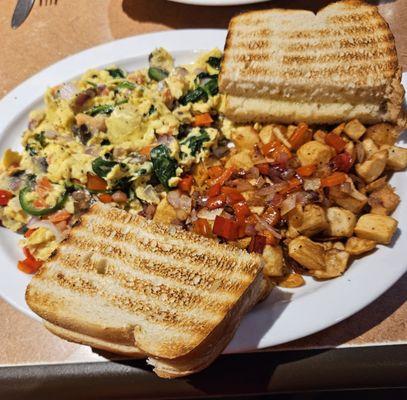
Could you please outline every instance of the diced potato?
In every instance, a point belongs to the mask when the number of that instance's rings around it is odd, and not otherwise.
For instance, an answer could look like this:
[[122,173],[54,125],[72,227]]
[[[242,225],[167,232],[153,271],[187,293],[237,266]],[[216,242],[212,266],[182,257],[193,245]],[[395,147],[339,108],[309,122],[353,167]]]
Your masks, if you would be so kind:
[[387,167],[393,170],[398,171],[405,169],[407,166],[407,148],[403,148],[396,146],[382,146],[381,149],[386,148],[387,148],[388,152]]
[[[354,154],[355,150],[355,146],[354,142],[350,141],[346,144],[346,145],[344,149],[344,151],[345,151],[351,155],[353,156]],[[353,158],[355,157],[351,157]]]
[[299,264],[308,269],[313,270],[325,270],[325,250],[323,246],[319,244],[304,236],[300,236],[290,241],[288,245],[288,250],[289,256],[299,263]]
[[327,134],[325,131],[321,130],[318,130],[314,133],[313,138],[314,140],[319,142],[325,144],[325,138]]
[[386,186],[387,183],[386,178],[385,176],[376,180],[369,184],[364,188],[366,193],[369,193],[380,189],[385,186]]
[[388,216],[372,214],[370,213],[361,216],[358,221],[354,230],[355,233],[359,238],[372,240],[379,243],[385,244],[389,244],[397,228],[398,222],[393,218]]
[[202,161],[199,163],[194,165],[192,170],[192,174],[194,178],[194,179],[198,186],[202,186],[207,179],[209,175],[208,176],[207,168]]
[[339,135],[343,132],[345,127],[345,123],[341,123],[341,124],[334,128],[331,132],[332,133]]
[[282,276],[284,267],[284,261],[282,249],[280,246],[276,246],[266,245],[263,251],[263,257],[265,261],[265,265],[264,266],[263,271],[266,276],[271,276],[273,277],[278,276]]
[[331,249],[326,252],[325,257],[325,270],[317,270],[312,272],[313,276],[320,279],[328,279],[340,276],[344,273],[347,267],[349,258],[349,253],[343,250]]
[[265,125],[261,130],[259,134],[259,137],[262,143],[265,144],[266,144],[276,139],[273,129],[274,125]]
[[306,283],[305,282],[304,278],[300,275],[295,273],[292,273],[284,277],[278,281],[278,286],[286,288],[294,288],[302,286]]
[[355,141],[360,139],[366,131],[366,129],[364,125],[360,123],[360,121],[356,119],[350,121],[345,125],[344,130],[345,134]]
[[377,243],[375,241],[367,239],[363,239],[358,237],[351,237],[347,240],[346,244],[345,249],[348,253],[352,255],[357,256],[370,251],[376,248]]
[[296,125],[289,125],[288,124],[287,129],[285,133],[285,135],[289,140],[295,131],[296,131],[297,127]]
[[240,168],[247,170],[254,166],[253,159],[252,161],[251,155],[251,151],[249,150],[242,150],[229,158],[229,159],[225,165],[226,168],[234,167],[239,169]]
[[375,191],[369,196],[368,203],[372,208],[370,212],[374,214],[389,215],[394,211],[398,205],[400,201],[400,197],[396,194],[391,186],[387,184],[380,189]]
[[231,138],[236,145],[240,149],[252,149],[259,141],[259,136],[256,130],[251,126],[242,126],[237,128],[232,132]]
[[383,172],[386,166],[388,156],[387,154],[387,150],[381,150],[373,155],[371,158],[367,160],[362,163],[356,164],[355,169],[358,175],[368,183],[372,182],[380,176]]
[[171,223],[177,216],[176,211],[169,203],[166,197],[165,199],[164,197],[158,205],[155,213],[153,219],[156,223],[157,222],[165,224],[171,224]]
[[309,204],[302,208],[299,204],[289,215],[289,225],[296,229],[298,232],[306,236],[311,236],[328,228],[328,222],[325,215],[325,210],[321,207],[317,205],[313,204]]
[[369,138],[373,140],[377,146],[381,147],[380,146],[385,144],[390,145],[394,145],[395,142],[399,134],[399,129],[393,125],[386,123],[380,123],[375,125],[368,127],[365,134],[365,138]]
[[366,160],[371,158],[373,155],[379,151],[379,149],[376,145],[372,139],[368,138],[364,140],[363,139],[362,144],[365,154],[365,158]]
[[329,197],[338,205],[350,211],[355,214],[358,214],[368,202],[368,198],[363,194],[358,191],[354,186],[353,182],[349,178],[349,182],[351,185],[351,192],[347,193],[343,192],[338,186],[330,188]]
[[313,164],[320,165],[328,163],[330,159],[334,156],[334,152],[333,148],[327,145],[314,140],[308,142],[303,145],[298,149],[297,154],[302,166],[307,165]]
[[352,212],[340,207],[331,207],[327,209],[326,215],[329,225],[327,232],[328,236],[348,237],[352,236],[354,228],[356,224],[356,216]]

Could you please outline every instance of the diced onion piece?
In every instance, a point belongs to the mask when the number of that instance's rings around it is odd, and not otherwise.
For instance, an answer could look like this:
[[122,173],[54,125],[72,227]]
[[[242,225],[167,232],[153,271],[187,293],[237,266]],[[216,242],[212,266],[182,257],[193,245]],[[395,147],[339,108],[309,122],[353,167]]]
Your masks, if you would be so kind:
[[296,194],[291,194],[284,200],[283,201],[281,205],[281,214],[282,216],[286,214],[296,207]]
[[218,208],[213,210],[209,210],[206,208],[202,208],[202,209],[198,211],[197,216],[198,218],[205,219],[209,220],[214,221],[216,217],[217,216],[222,214],[223,210],[222,208]]

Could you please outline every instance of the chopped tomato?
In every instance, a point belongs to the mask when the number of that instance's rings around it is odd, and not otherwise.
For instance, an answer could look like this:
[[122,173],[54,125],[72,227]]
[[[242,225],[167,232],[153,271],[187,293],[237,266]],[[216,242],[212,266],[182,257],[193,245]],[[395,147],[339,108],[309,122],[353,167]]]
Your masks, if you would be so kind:
[[264,175],[268,175],[270,171],[270,165],[267,163],[262,163],[255,166],[259,169],[260,174]]
[[0,206],[7,206],[8,203],[13,196],[14,196],[13,193],[10,192],[5,190],[0,190]]
[[192,187],[193,183],[193,179],[192,175],[187,175],[179,181],[178,186],[179,189],[184,192],[189,193]]
[[316,170],[316,165],[314,164],[309,164],[311,165],[302,166],[297,168],[296,171],[301,177],[308,177],[312,175]]
[[212,185],[219,183],[222,187],[226,181],[228,181],[236,170],[236,168],[232,167],[224,170],[221,175],[216,178],[212,180]]
[[88,173],[87,176],[87,188],[90,190],[97,191],[101,191],[106,190],[107,186],[107,182],[103,179],[95,175]]
[[33,205],[37,208],[42,208],[46,207],[46,203],[45,202],[42,198],[37,198],[39,199],[34,200]]
[[220,194],[220,195],[213,197],[211,197],[208,199],[206,207],[210,210],[211,210],[225,206],[226,202],[226,195],[224,194]]
[[339,153],[343,151],[346,145],[346,142],[338,135],[334,133],[330,133],[325,136],[325,143],[332,147],[336,150],[337,153]]
[[221,192],[221,186],[219,183],[212,186],[208,189],[207,194],[209,197],[213,197],[218,196]]
[[255,253],[262,254],[265,246],[266,244],[266,237],[261,235],[256,235],[254,236],[253,236],[250,243],[248,247],[248,251],[251,253],[253,252]]
[[210,114],[211,113],[203,113],[205,114],[200,114],[195,116],[193,124],[193,126],[197,127],[202,126],[209,126],[212,124],[213,120]]
[[99,200],[103,203],[109,203],[113,202],[113,198],[112,195],[105,193],[103,193],[98,195]]
[[334,186],[339,185],[345,182],[347,178],[346,174],[342,172],[334,172],[334,173],[326,177],[321,179],[321,186],[324,187],[330,187]]
[[203,236],[210,237],[211,237],[211,227],[208,221],[209,220],[198,218],[193,224],[193,231],[198,234]]
[[24,260],[22,261],[18,261],[18,269],[25,273],[29,274],[33,274],[37,271],[26,261],[28,260]]
[[233,208],[237,221],[242,224],[245,221],[246,217],[250,216],[251,215],[251,211],[249,207],[245,201],[240,201],[233,204]]
[[29,229],[25,232],[24,236],[25,238],[29,238],[36,230],[38,228],[33,228],[35,229]]
[[152,145],[148,145],[144,147],[140,150],[139,151],[140,154],[144,156],[148,159],[150,159],[150,154],[152,149],[158,145],[159,144],[154,144]]
[[292,155],[290,151],[286,146],[281,143],[277,141],[272,141],[262,146],[262,152],[265,157],[269,156],[279,163],[283,163],[287,162],[291,157],[292,159]]
[[27,247],[24,247],[23,250],[24,254],[26,257],[26,259],[18,262],[18,268],[24,272],[29,273],[34,273],[42,266],[43,262],[39,260],[36,259],[31,253]]
[[207,170],[209,177],[212,179],[219,177],[223,173],[224,169],[220,166],[211,166],[213,167],[209,167]]
[[221,188],[221,192],[225,194],[226,194],[226,202],[228,205],[232,205],[233,204],[241,201],[245,201],[245,199],[243,195],[239,192],[236,189],[224,186],[224,187]]
[[219,216],[217,216],[214,223],[213,232],[214,234],[223,238],[227,240],[236,240],[239,236],[239,230],[240,226],[238,222],[231,219],[226,218]]
[[352,166],[354,161],[352,157],[349,153],[345,152],[342,152],[331,159],[331,161],[333,168],[339,171],[345,172],[349,172]]
[[300,123],[290,138],[289,141],[292,147],[296,150],[302,146],[304,144],[312,139],[312,131],[307,127],[309,126],[305,123]]
[[60,210],[55,213],[49,216],[48,218],[51,222],[55,223],[59,222],[64,221],[70,218],[72,214],[65,210]]

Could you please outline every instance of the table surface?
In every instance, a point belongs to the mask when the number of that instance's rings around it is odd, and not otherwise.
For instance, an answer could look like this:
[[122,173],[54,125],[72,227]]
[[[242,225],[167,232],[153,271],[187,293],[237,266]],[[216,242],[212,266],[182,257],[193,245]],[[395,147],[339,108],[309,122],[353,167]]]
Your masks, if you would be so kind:
[[[57,0],[57,5],[43,6],[37,1],[29,17],[18,30],[10,29],[10,21],[15,4],[15,0],[1,0],[0,5],[0,36],[2,40],[0,51],[0,98],[21,82],[45,67],[74,53],[96,45],[124,37],[160,30],[194,28],[226,28],[230,17],[243,10],[278,6],[294,8],[309,8],[316,10],[331,1],[279,0],[257,5],[234,7],[198,7],[158,0]],[[313,335],[279,347],[279,349],[304,349],[325,347],[407,343],[407,305],[405,301],[405,290],[407,286],[406,275],[386,293],[365,309],[339,324]],[[0,299],[0,365],[32,364],[82,361],[92,357],[90,349],[64,341],[52,335],[39,323],[25,316]],[[407,70],[407,29],[403,23],[407,18],[407,0],[385,0],[379,6],[382,14],[388,22],[395,36],[399,57],[403,70]],[[380,1],[369,1],[376,4]]]

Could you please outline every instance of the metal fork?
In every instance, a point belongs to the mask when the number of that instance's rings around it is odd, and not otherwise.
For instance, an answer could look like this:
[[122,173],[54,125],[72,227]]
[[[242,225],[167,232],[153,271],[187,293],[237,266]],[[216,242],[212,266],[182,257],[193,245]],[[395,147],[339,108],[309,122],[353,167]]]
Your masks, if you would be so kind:
[[57,5],[58,1],[59,0],[40,0],[40,6],[46,6]]

